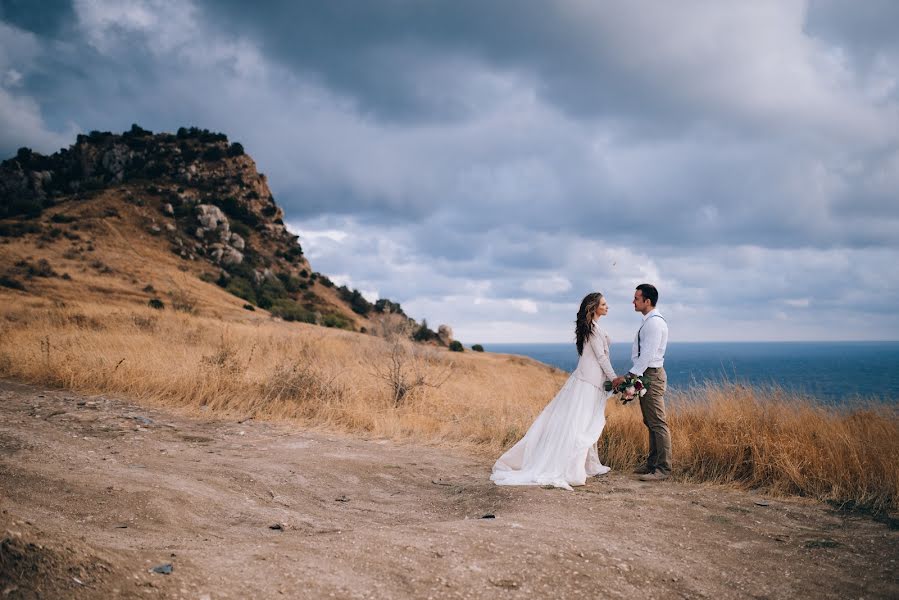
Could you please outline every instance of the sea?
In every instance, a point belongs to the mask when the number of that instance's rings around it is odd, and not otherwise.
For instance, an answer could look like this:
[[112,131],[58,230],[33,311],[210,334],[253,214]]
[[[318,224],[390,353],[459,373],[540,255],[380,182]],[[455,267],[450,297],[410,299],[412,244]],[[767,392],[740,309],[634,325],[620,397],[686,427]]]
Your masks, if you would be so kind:
[[[899,404],[899,341],[866,342],[671,342],[666,349],[665,363],[669,389],[687,391],[692,387],[728,383],[746,384],[762,390],[779,389],[792,394],[811,397],[829,405],[873,401]],[[564,344],[483,344],[485,351],[523,355],[570,372],[576,367],[578,357],[574,343]],[[611,361],[616,373],[625,373],[630,366],[631,343],[613,343],[611,347]]]

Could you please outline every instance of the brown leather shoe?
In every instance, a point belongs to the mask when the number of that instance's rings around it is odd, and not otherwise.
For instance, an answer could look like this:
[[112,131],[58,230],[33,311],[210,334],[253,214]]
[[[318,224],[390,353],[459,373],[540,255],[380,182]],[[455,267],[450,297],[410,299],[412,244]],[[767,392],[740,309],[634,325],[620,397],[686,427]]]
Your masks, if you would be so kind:
[[639,479],[640,481],[649,482],[653,482],[666,480],[669,476],[668,474],[657,471],[653,471],[655,472],[645,474],[640,476]]
[[643,475],[648,474],[653,472],[653,470],[649,468],[650,467],[644,465],[644,466],[637,467],[633,472],[634,474]]

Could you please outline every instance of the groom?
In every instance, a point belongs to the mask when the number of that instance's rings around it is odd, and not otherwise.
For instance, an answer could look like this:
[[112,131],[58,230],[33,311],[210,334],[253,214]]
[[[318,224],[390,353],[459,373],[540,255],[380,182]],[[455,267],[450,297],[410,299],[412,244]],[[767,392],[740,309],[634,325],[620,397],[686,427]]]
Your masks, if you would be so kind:
[[[642,481],[661,481],[668,478],[671,472],[671,449],[670,432],[665,418],[664,395],[667,385],[667,378],[664,368],[664,356],[668,339],[668,328],[665,320],[655,307],[658,300],[658,290],[652,285],[644,283],[636,287],[633,302],[635,310],[643,314],[643,322],[635,338],[632,349],[633,366],[627,375],[646,376],[648,381],[647,393],[639,399],[644,423],[649,430],[649,452],[646,465],[636,470]],[[617,386],[626,377],[618,377],[612,383]]]

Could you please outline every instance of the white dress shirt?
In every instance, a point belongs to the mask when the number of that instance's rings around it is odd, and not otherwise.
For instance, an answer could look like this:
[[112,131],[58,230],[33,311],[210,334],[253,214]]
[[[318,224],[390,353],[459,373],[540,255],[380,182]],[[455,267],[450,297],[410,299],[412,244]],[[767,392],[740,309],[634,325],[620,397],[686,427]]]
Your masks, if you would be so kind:
[[604,382],[616,378],[609,357],[610,337],[600,326],[598,320],[593,321],[593,333],[584,345],[577,367],[573,373],[575,377],[602,389]]
[[[629,372],[639,376],[643,375],[647,368],[658,368],[663,367],[668,338],[668,328],[667,324],[656,308],[643,316],[643,323],[634,340],[632,348],[632,356],[633,366]],[[640,349],[638,356],[638,345]]]

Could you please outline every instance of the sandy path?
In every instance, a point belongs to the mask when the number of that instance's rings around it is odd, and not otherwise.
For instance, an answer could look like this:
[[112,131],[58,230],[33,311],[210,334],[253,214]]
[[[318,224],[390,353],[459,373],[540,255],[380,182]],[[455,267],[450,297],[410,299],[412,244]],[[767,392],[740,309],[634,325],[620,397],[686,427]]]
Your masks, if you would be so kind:
[[[116,400],[0,382],[0,582],[0,599],[27,598],[526,598],[531,597],[680,598],[898,598],[899,531],[888,523],[837,513],[825,506],[801,500],[772,499],[718,487],[678,483],[644,484],[629,475],[612,473],[574,492],[528,488],[497,488],[487,481],[488,461],[438,449],[307,432],[263,423],[205,422]],[[150,567],[171,563],[171,575],[149,573]]]

